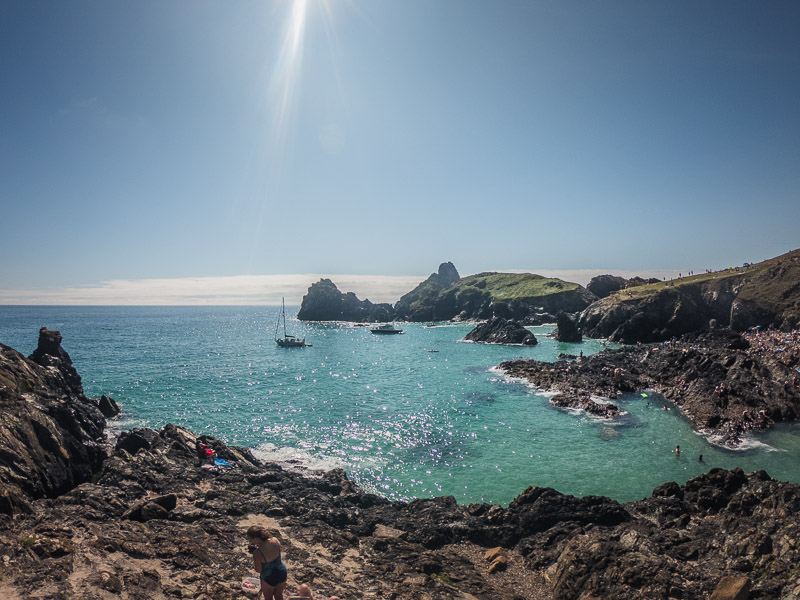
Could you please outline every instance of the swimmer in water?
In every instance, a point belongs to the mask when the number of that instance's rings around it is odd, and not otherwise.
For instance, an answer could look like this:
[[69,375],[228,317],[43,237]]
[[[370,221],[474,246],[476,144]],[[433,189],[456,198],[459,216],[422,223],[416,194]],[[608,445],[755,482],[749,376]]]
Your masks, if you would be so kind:
[[676,446],[675,453],[676,457],[679,457],[680,455],[680,445]]

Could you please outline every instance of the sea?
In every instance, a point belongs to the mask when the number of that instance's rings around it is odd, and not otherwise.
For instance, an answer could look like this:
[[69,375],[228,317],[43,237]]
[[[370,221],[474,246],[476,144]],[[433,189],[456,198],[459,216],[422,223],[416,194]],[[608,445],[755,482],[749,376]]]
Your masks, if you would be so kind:
[[540,343],[533,347],[477,344],[463,341],[473,324],[400,324],[402,335],[375,335],[364,325],[343,323],[308,323],[296,321],[297,307],[286,307],[289,332],[307,339],[310,348],[279,348],[274,340],[280,307],[110,307],[0,306],[0,342],[28,355],[36,348],[40,326],[59,330],[88,396],[110,395],[121,405],[122,415],[111,422],[112,432],[140,427],[158,428],[170,422],[253,450],[258,457],[283,464],[286,468],[324,470],[342,467],[360,487],[396,501],[453,495],[459,503],[486,502],[505,506],[529,486],[549,487],[574,496],[601,495],[628,502],[650,496],[654,487],[671,480],[681,483],[714,467],[765,470],[775,479],[800,483],[800,427],[788,424],[748,438],[738,450],[725,449],[694,429],[672,403],[650,390],[614,400],[624,412],[615,420],[599,419],[580,411],[555,408],[549,403],[550,394],[503,375],[496,367],[503,361],[520,358],[554,362],[560,354],[589,355],[614,345],[587,339],[578,344],[559,343],[548,337],[554,325],[530,327]]

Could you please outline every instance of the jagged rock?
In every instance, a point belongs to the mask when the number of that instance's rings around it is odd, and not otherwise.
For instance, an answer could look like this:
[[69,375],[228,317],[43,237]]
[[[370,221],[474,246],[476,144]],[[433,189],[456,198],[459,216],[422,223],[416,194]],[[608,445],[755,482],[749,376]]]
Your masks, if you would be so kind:
[[394,307],[396,319],[417,322],[449,319],[455,314],[448,306],[449,302],[442,303],[437,301],[441,291],[460,280],[460,276],[455,266],[450,262],[440,264],[437,272],[432,274],[424,281],[411,291],[401,297]]
[[573,319],[566,313],[560,310],[556,316],[557,322],[557,326],[552,335],[558,342],[579,343],[582,341],[582,335],[580,330]]
[[298,320],[309,321],[362,321],[385,322],[391,320],[394,312],[390,304],[374,304],[367,299],[359,300],[355,294],[351,292],[343,294],[330,279],[322,279],[310,287],[307,294],[303,298],[298,315]]
[[120,414],[121,410],[119,406],[114,399],[103,394],[98,401],[98,407],[104,416],[108,419],[116,417]]
[[81,378],[74,366],[67,352],[61,347],[62,337],[61,332],[44,327],[40,329],[37,348],[28,358],[34,362],[45,367],[54,367],[59,371],[73,394],[82,395],[83,391]]
[[465,340],[477,342],[500,344],[519,345],[535,345],[539,342],[534,335],[519,323],[496,317],[491,319],[485,323],[479,325],[465,336]]
[[795,374],[793,366],[800,357],[797,350],[786,348],[781,353],[770,347],[754,352],[749,352],[750,342],[731,330],[716,330],[697,335],[688,335],[675,342],[664,345],[633,347],[604,351],[575,362],[559,361],[552,363],[533,361],[511,361],[499,365],[510,375],[527,379],[539,388],[560,392],[550,400],[565,406],[579,406],[591,411],[591,404],[581,405],[583,399],[589,400],[592,395],[613,399],[621,393],[637,392],[652,389],[672,400],[685,412],[697,429],[712,430],[733,447],[739,443],[744,432],[769,428],[774,422],[796,420],[800,414],[800,387],[790,385]]
[[9,514],[30,509],[30,499],[56,496],[91,478],[99,468],[105,455],[103,447],[105,419],[96,404],[84,395],[80,379],[68,354],[60,346],[61,336],[59,332],[41,328],[37,350],[27,360],[18,352],[0,343],[0,467],[0,511]]
[[[396,503],[358,489],[340,469],[326,474],[290,472],[273,463],[258,463],[247,448],[235,448],[208,436],[202,438],[233,465],[202,470],[196,463],[194,434],[171,424],[158,431],[140,430],[128,437],[148,443],[134,454],[121,449],[106,459],[92,480],[54,497],[36,499],[17,487],[28,501],[30,514],[0,515],[2,593],[13,598],[34,595],[46,600],[73,597],[97,598],[122,594],[133,600],[160,597],[210,597],[226,600],[242,598],[241,578],[253,575],[252,557],[245,550],[244,531],[249,522],[267,525],[281,540],[293,588],[301,581],[312,581],[316,590],[351,598],[512,598],[520,595],[521,578],[535,577],[545,588],[539,596],[562,600],[593,597],[614,600],[646,600],[652,598],[709,598],[724,576],[758,574],[749,581],[757,598],[788,598],[797,591],[796,567],[800,562],[800,485],[774,481],[765,472],[713,469],[680,486],[674,482],[657,487],[649,498],[623,504],[597,496],[576,498],[549,488],[529,487],[507,506],[459,505],[452,496]],[[44,368],[0,345],[0,429],[5,453],[8,440],[27,430],[10,426],[9,400],[25,393],[25,402],[46,406],[41,398],[56,398],[74,411],[90,401],[65,393],[69,388],[57,370]],[[488,574],[486,548],[506,549],[512,576]],[[670,354],[656,360],[648,347],[619,352],[640,362],[647,351],[651,362],[675,363]],[[627,372],[614,379],[618,386],[645,381],[645,375]],[[52,432],[65,439],[65,421],[59,419]],[[66,446],[42,447],[44,463],[53,464],[46,455]],[[700,350],[675,345],[680,357]],[[613,365],[603,358],[596,368]],[[91,457],[71,456],[77,462]]]

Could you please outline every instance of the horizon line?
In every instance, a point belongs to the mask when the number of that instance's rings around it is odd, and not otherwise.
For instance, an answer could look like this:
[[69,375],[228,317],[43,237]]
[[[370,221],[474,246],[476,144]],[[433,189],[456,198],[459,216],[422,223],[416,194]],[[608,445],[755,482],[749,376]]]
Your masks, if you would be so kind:
[[[373,302],[394,304],[405,294],[411,291],[429,276],[405,275],[302,274],[282,274],[278,275],[246,275],[164,278],[114,279],[98,283],[74,286],[61,286],[44,289],[0,289],[0,306],[271,306],[280,304],[283,297],[289,305],[299,306],[308,288],[321,279],[331,279],[342,293],[354,292],[360,300],[369,300]],[[529,273],[576,283],[585,287],[593,276],[607,274],[630,278],[636,276],[645,277],[670,278],[679,275],[679,270],[658,270],[636,271],[617,269],[567,269],[563,270],[510,270],[497,272]]]

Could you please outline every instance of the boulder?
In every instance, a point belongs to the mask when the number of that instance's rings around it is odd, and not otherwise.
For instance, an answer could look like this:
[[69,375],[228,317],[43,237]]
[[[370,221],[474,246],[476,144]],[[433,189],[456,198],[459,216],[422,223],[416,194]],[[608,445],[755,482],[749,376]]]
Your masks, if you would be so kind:
[[120,414],[121,410],[119,406],[114,399],[103,394],[98,401],[98,407],[104,416],[108,419],[113,418]]
[[626,279],[622,277],[606,274],[593,277],[587,285],[586,289],[594,294],[599,298],[604,298],[616,291],[623,289],[626,284]]
[[558,342],[579,343],[582,341],[582,334],[575,321],[572,317],[563,311],[559,311],[556,316],[557,326],[552,335]]
[[751,583],[750,579],[746,577],[741,577],[727,576],[722,578],[711,596],[710,600],[748,600]]
[[523,345],[530,346],[535,345],[539,342],[534,335],[518,322],[496,317],[486,322],[479,325],[465,336],[464,340],[485,343],[516,345]]

